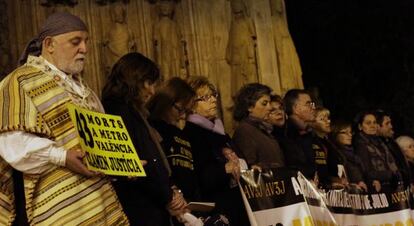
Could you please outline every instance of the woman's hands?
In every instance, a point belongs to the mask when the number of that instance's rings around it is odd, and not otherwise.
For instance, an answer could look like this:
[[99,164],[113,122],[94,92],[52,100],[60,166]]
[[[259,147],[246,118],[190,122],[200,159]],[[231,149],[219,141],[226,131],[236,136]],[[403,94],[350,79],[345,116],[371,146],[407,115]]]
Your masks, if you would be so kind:
[[187,208],[188,205],[180,189],[179,189],[175,186],[172,187],[173,193],[173,197],[169,204],[167,205],[167,209],[172,216],[179,216],[187,212],[191,212]]
[[232,161],[228,161],[225,165],[225,170],[227,174],[231,174],[236,181],[239,181],[240,177],[241,170],[240,169],[240,165],[238,159],[237,161],[231,160]]

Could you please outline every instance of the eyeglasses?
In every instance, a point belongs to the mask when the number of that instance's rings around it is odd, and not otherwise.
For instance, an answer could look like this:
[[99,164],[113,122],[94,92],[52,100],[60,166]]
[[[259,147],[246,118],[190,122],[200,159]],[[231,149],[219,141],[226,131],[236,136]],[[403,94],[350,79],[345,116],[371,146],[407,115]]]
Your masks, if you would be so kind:
[[309,101],[303,104],[301,104],[301,105],[314,109],[316,105],[316,103],[312,101]]
[[310,102],[306,102],[305,105],[312,108],[315,108],[316,104],[315,102],[311,101]]
[[326,121],[330,120],[330,116],[328,115],[324,115],[317,117],[317,120],[322,121]]
[[218,93],[211,93],[213,94],[209,94],[201,96],[196,97],[195,101],[204,101],[206,102],[212,100],[213,96],[216,100],[218,97]]
[[351,135],[352,137],[353,133],[352,131],[342,130],[343,131],[339,131],[338,134],[342,134]]

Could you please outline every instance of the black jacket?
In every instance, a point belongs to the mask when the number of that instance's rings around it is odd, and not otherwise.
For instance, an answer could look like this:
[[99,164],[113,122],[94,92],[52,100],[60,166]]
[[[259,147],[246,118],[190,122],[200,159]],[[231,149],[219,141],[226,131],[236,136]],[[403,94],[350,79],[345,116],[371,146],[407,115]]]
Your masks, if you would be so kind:
[[171,168],[172,172],[171,181],[182,190],[186,201],[199,201],[199,193],[198,184],[196,180],[196,174],[194,169],[194,165],[192,149],[187,137],[183,133],[180,129],[173,125],[168,124],[164,121],[158,120],[151,120],[150,122],[153,127],[159,132],[162,138],[161,144],[165,153]]
[[317,136],[315,136],[313,140],[312,147],[315,153],[315,159],[316,171],[318,172],[319,180],[322,186],[328,188],[335,179],[337,180],[339,179],[338,174],[338,165],[344,163],[343,156],[339,152],[336,147],[331,141],[326,138],[322,138]]
[[367,185],[371,187],[372,181],[377,180],[381,182],[383,191],[396,189],[396,187],[402,179],[401,173],[399,171],[394,157],[391,152],[379,137],[365,134],[361,132],[355,136],[353,143],[355,150],[356,154],[360,157],[363,162],[365,166],[365,170],[364,174],[367,181]]
[[391,138],[382,138],[383,142],[387,145],[389,151],[391,152],[395,159],[397,165],[402,177],[403,182],[405,187],[410,185],[412,176],[410,167],[409,167],[402,151],[397,143]]
[[107,113],[121,116],[126,126],[135,148],[141,160],[146,160],[149,162],[144,167],[147,177],[138,178],[134,180],[129,180],[125,178],[118,178],[113,184],[119,199],[129,220],[131,225],[148,226],[163,226],[170,225],[170,216],[165,206],[172,200],[172,191],[170,187],[170,182],[168,172],[163,164],[158,150],[155,143],[152,139],[143,119],[137,111],[130,105],[120,98],[113,97],[103,100],[104,107]]
[[194,165],[197,176],[200,189],[201,200],[209,202],[215,202],[216,206],[215,211],[219,213],[223,213],[228,216],[231,223],[231,225],[239,225],[237,226],[249,225],[248,220],[241,197],[240,192],[238,187],[230,188],[230,176],[225,171],[225,165],[226,161],[222,153],[222,148],[230,145],[231,140],[229,136],[218,134],[187,121],[183,131],[185,136],[189,139],[192,148],[194,161]]
[[288,119],[287,122],[287,127],[285,145],[282,146],[285,156],[286,165],[291,168],[301,171],[307,179],[313,179],[316,171],[315,157],[315,153],[312,148],[313,138],[313,131],[302,132],[298,127],[292,120]]

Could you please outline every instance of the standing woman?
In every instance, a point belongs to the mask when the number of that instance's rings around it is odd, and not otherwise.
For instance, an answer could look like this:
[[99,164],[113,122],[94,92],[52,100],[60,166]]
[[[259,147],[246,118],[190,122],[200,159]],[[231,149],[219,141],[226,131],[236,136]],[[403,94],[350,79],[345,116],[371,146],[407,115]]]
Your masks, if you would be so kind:
[[356,123],[357,132],[355,136],[353,145],[357,154],[365,164],[365,176],[367,179],[367,185],[371,187],[374,191],[378,192],[382,191],[385,192],[393,190],[396,186],[395,182],[399,181],[401,178],[395,160],[393,156],[386,146],[377,135],[378,125],[374,113],[370,112],[363,112],[358,114],[355,121]]
[[330,135],[331,140],[335,145],[338,150],[344,157],[344,165],[347,179],[351,186],[358,190],[367,191],[367,186],[365,182],[364,174],[364,165],[359,156],[355,152],[352,145],[352,124],[344,121],[335,121],[332,125],[332,131]]
[[159,143],[159,138],[153,128],[149,126],[147,119],[148,113],[144,106],[155,92],[155,85],[160,77],[158,68],[151,60],[139,53],[130,53],[120,58],[114,66],[102,93],[103,104],[107,113],[121,116],[123,119],[130,136],[140,158],[148,162],[144,167],[147,176],[140,178],[118,178],[113,183],[121,203],[130,221],[131,225],[150,226],[163,226],[170,225],[170,213],[176,215],[183,209],[186,204],[182,196],[170,187],[170,167]]
[[249,166],[264,168],[284,167],[285,165],[283,152],[282,151],[277,140],[273,137],[272,133],[273,125],[267,122],[270,113],[272,109],[270,102],[271,89],[267,86],[257,83],[250,83],[241,88],[235,98],[235,104],[233,114],[233,118],[240,123],[239,124],[234,133],[233,140],[236,150],[243,155]]
[[186,124],[183,131],[189,139],[192,148],[194,161],[194,165],[197,176],[200,189],[201,201],[216,202],[215,212],[219,213],[223,213],[230,218],[230,225],[249,225],[238,187],[230,187],[230,182],[234,179],[238,180],[240,176],[240,169],[238,157],[233,158],[236,160],[227,162],[223,152],[232,151],[230,138],[225,132],[222,121],[218,117],[217,93],[215,87],[204,77],[199,76],[191,79],[189,83],[196,93],[195,102],[192,109],[192,114],[188,116]]
[[191,109],[195,93],[191,87],[183,80],[177,77],[174,77],[167,81],[166,85],[156,92],[147,105],[148,109],[150,112],[150,123],[160,134],[162,138],[161,144],[171,167],[172,173],[172,180],[176,186],[182,190],[186,200],[191,201],[198,201],[198,191],[195,172],[194,173],[193,156],[191,146],[187,138],[179,127],[180,121],[185,120],[187,112]]
[[320,186],[324,188],[345,188],[345,183],[340,178],[342,175],[342,170],[338,170],[343,168],[343,156],[339,152],[333,143],[328,139],[328,135],[331,131],[330,111],[323,107],[318,106],[315,110],[315,121],[310,124],[314,132],[314,137],[312,140],[312,148],[314,152],[315,159],[315,163]]

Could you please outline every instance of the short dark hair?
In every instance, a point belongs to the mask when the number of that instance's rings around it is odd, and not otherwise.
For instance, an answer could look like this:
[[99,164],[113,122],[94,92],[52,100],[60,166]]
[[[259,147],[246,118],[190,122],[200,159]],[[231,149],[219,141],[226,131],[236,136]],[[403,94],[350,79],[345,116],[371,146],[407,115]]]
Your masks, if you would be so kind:
[[150,112],[150,118],[154,120],[160,120],[164,118],[170,112],[169,110],[175,103],[180,102],[185,106],[189,104],[192,100],[195,95],[194,91],[191,87],[186,81],[178,77],[174,77],[167,81],[164,87],[161,88],[151,99],[148,103],[147,107]]
[[207,77],[201,76],[193,76],[191,77],[190,77],[188,82],[192,89],[196,92],[197,92],[197,90],[201,88],[207,87],[212,90],[210,91],[216,92],[218,92],[217,91],[214,85],[209,81]]
[[277,102],[281,104],[282,106],[283,104],[283,99],[281,98],[282,97],[276,94],[272,94],[270,97],[270,101],[273,102]]
[[391,115],[387,112],[381,109],[378,109],[374,111],[374,115],[378,124],[381,126],[384,120],[384,119],[386,116],[391,117]]
[[293,113],[293,107],[299,97],[299,95],[303,94],[310,95],[306,90],[300,89],[290,89],[292,90],[288,90],[288,91],[285,95],[283,100],[284,102],[285,111],[287,115],[292,115]]
[[233,113],[233,117],[236,121],[240,121],[245,118],[249,115],[249,113],[248,108],[253,107],[260,98],[265,95],[271,95],[272,89],[269,87],[265,85],[257,83],[251,83],[245,85],[239,90],[234,99],[235,104],[234,106]]
[[370,110],[365,110],[360,112],[355,116],[355,117],[353,121],[353,130],[355,131],[359,131],[359,127],[357,126],[362,125],[363,122],[365,117],[368,115],[373,115],[375,118],[375,114],[374,111]]
[[140,92],[144,85],[144,82],[154,83],[160,79],[160,73],[158,68],[155,63],[148,58],[141,54],[136,52],[130,53],[123,56],[115,63],[104,87],[102,93],[102,99],[110,98],[112,96],[119,97],[125,99],[127,103],[132,105],[138,108],[142,108],[143,102],[140,98]]
[[341,131],[342,130],[349,127],[352,129],[352,124],[351,122],[339,119],[334,121],[333,121],[331,125],[331,134],[329,135],[331,139],[334,143],[339,145],[337,142],[337,138]]

